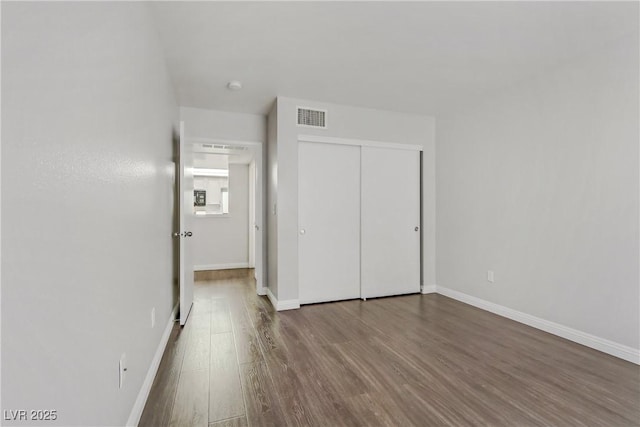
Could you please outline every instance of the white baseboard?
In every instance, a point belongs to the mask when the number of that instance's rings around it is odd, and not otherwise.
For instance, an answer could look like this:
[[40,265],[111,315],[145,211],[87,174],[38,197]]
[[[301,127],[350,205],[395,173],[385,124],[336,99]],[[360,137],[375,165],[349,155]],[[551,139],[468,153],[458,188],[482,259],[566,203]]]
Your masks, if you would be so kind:
[[277,311],[281,311],[295,309],[299,309],[300,305],[299,300],[288,300],[278,301],[271,291],[270,288],[266,288],[266,293],[270,301],[276,310]]
[[271,303],[276,310],[277,310],[277,300],[271,291],[270,288],[267,287],[266,289],[266,293]]
[[199,265],[194,265],[194,271],[222,270],[228,269],[232,269],[249,268],[249,262],[241,262],[239,263],[213,264]]
[[503,306],[457,291],[437,285],[435,287],[437,293],[499,315],[575,342],[636,364],[640,364],[640,350],[630,347],[599,337],[556,323],[546,320]]
[[168,321],[155,354],[148,369],[147,374],[132,409],[127,423],[127,427],[136,427],[139,422],[156,375],[163,355],[172,330],[175,323],[175,319],[177,315],[179,303],[175,305],[175,306]]
[[264,289],[266,288],[262,288],[263,289],[259,289],[257,292],[258,295],[263,296],[267,295],[267,290]]
[[423,294],[428,294],[435,293],[437,292],[436,287],[436,285],[431,285],[427,286],[423,286],[423,288],[421,292]]

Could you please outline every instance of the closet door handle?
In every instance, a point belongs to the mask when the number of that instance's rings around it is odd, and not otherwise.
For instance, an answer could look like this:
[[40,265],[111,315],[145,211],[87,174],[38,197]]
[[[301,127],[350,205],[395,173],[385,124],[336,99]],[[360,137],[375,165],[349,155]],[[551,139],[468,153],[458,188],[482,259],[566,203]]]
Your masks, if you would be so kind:
[[414,229],[416,232],[419,231],[419,227],[417,225]]

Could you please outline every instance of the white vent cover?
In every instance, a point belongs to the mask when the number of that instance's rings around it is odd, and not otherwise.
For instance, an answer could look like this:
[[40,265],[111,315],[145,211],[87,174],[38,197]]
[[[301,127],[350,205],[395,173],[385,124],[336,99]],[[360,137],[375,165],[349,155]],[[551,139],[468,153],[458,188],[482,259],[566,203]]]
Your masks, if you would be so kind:
[[249,149],[249,148],[245,146],[231,145],[209,144],[202,144],[202,148],[212,149],[217,150],[227,150],[244,151]]
[[326,117],[327,111],[307,108],[301,107],[297,107],[297,125],[325,129],[326,127]]
[[219,149],[230,150],[234,150],[243,151],[248,149],[249,148],[245,146],[229,145],[214,145],[214,148]]

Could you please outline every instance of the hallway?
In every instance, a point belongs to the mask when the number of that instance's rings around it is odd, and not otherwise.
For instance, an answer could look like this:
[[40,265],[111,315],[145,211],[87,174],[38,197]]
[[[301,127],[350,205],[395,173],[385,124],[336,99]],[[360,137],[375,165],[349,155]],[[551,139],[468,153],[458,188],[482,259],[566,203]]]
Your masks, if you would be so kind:
[[251,269],[196,273],[195,300],[191,317],[183,330],[175,325],[139,426],[197,426],[314,425],[318,426],[431,425],[599,425],[622,426],[638,425],[639,413],[638,366],[439,295],[413,295],[363,301],[357,300],[307,306],[297,310],[275,313],[267,298],[255,295]]

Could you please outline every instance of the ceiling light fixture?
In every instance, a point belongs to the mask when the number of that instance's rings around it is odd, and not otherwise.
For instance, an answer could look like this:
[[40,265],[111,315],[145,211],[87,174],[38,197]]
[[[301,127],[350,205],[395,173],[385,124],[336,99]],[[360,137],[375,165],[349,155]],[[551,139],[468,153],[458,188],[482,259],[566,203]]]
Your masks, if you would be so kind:
[[193,175],[196,176],[222,177],[227,177],[229,176],[228,169],[203,168],[195,168],[194,166],[193,171]]
[[228,89],[234,91],[238,91],[238,90],[242,89],[242,84],[241,82],[236,80],[231,80],[227,85]]

